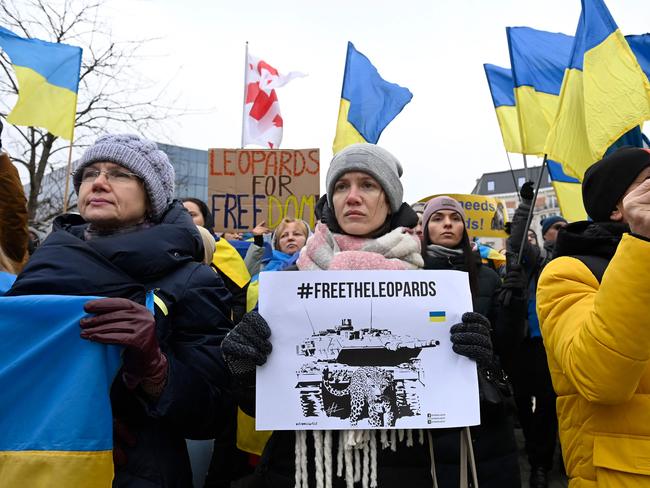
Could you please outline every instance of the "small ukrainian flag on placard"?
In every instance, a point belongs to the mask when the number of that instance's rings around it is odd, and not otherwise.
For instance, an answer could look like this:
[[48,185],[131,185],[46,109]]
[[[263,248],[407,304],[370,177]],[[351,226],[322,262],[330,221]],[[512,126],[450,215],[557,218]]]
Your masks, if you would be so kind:
[[429,321],[432,322],[445,322],[446,320],[446,315],[445,311],[430,311],[429,314]]

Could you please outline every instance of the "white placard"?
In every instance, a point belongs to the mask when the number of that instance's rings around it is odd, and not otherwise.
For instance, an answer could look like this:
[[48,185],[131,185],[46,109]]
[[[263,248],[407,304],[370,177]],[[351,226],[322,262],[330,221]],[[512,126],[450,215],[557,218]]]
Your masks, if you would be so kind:
[[256,429],[262,430],[385,429],[442,428],[477,425],[480,421],[476,363],[453,352],[448,328],[461,321],[462,313],[473,310],[467,274],[459,271],[350,271],[268,272],[260,274],[259,311],[271,327],[273,350],[264,366],[258,367],[256,389]]

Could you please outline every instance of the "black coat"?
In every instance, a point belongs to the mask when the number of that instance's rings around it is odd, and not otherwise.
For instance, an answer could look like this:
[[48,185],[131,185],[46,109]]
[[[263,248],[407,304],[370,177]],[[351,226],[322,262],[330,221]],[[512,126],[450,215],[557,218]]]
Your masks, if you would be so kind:
[[[471,428],[471,432],[480,488],[508,488],[521,486],[517,451],[514,435],[513,412],[508,401],[500,405],[491,405],[481,402],[481,424]],[[495,271],[481,264],[480,257],[476,256],[477,265],[478,293],[475,310],[488,318],[492,325],[492,340],[495,351],[499,354],[510,354],[514,346],[521,337],[521,318],[525,312],[526,301],[524,297],[512,300],[509,308],[501,307],[498,298],[501,282]],[[459,454],[460,446],[458,429],[444,429],[437,431],[432,431],[438,481],[441,488],[459,486]],[[434,258],[425,255],[425,269],[451,269],[465,271],[464,257],[452,258]]]
[[[493,407],[481,404],[482,425],[471,428],[480,488],[515,488],[521,486],[517,452],[514,437],[512,413],[506,404]],[[399,443],[396,451],[377,448],[378,486],[382,488],[405,486],[412,488],[428,488],[432,486],[429,444],[426,435],[424,445],[417,443],[418,434],[414,432],[415,445],[407,448],[404,443]],[[255,475],[232,486],[239,488],[290,488],[294,486],[295,468],[295,433],[291,431],[275,431],[267,443]],[[506,345],[517,337],[517,332],[509,329],[512,324],[522,322],[511,318],[516,314],[524,313],[526,300],[513,300],[511,310],[500,310],[497,298],[501,282],[496,273],[487,267],[480,265],[480,257],[479,262],[478,282],[479,290],[476,311],[488,317],[493,325],[493,343]],[[460,429],[431,430],[433,440],[438,484],[440,488],[457,488],[459,484]],[[452,269],[463,270],[463,260],[433,260],[429,258],[425,260],[425,269]],[[315,486],[314,469],[312,458],[314,451],[312,436],[307,435],[309,486]],[[345,487],[345,479],[333,475],[333,488]],[[252,415],[252,401],[241,404],[247,406]],[[335,439],[332,456],[336,457],[336,443]]]
[[88,295],[129,298],[144,305],[146,291],[152,290],[165,303],[167,314],[157,305],[155,310],[156,330],[161,349],[168,358],[168,376],[166,386],[157,401],[151,401],[143,392],[127,390],[118,373],[111,390],[112,413],[137,439],[134,447],[122,446],[128,460],[125,466],[116,467],[114,487],[192,487],[192,479],[185,438],[212,438],[221,430],[222,392],[229,387],[229,376],[221,355],[220,344],[224,334],[232,327],[228,303],[230,296],[219,277],[212,269],[197,262],[203,255],[201,239],[190,217],[179,202],[175,202],[158,223],[150,228],[84,241],[85,224],[79,216],[65,215],[56,219],[54,231],[35,253],[7,295],[47,294]]

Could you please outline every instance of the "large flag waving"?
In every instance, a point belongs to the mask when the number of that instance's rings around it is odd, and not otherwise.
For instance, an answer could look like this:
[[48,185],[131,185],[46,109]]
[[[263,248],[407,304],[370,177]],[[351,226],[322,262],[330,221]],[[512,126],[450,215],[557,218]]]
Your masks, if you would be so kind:
[[0,47],[7,53],[15,70],[19,91],[18,101],[7,118],[10,124],[46,128],[50,133],[68,140],[72,140],[74,131],[80,70],[82,54],[81,48],[60,43],[52,43],[35,39],[23,38],[0,26]]
[[90,342],[80,338],[79,319],[86,315],[82,306],[93,297],[39,295],[35,296],[0,297],[0,443],[0,488],[21,487],[45,488],[50,486],[109,488],[113,477],[112,447],[113,443],[112,415],[109,393],[112,382],[120,364],[120,347]]
[[490,64],[483,64],[496,113],[504,144],[506,151],[514,153],[521,153],[522,149],[517,109],[514,96],[514,84],[511,70]]
[[291,72],[287,75],[283,75],[276,69],[263,60],[247,53],[247,65],[245,81],[244,128],[243,128],[242,145],[254,144],[273,149],[280,146],[283,133],[283,120],[281,116],[276,90],[275,89],[283,86],[294,78],[306,76],[299,72]]
[[412,98],[412,94],[408,89],[384,80],[366,56],[356,50],[352,43],[348,42],[342,92],[336,134],[332,149],[335,154],[350,144],[362,142],[376,143],[385,127],[395,118]]
[[569,65],[564,75],[558,112],[545,144],[545,151],[550,159],[560,162],[568,175],[582,179],[586,169],[603,156],[608,147],[626,132],[650,118],[650,82],[602,0],[582,0],[582,9]]
[[509,48],[515,92],[515,97],[519,116],[523,154],[543,155],[544,146],[550,127],[556,116],[564,72],[568,65],[573,44],[573,37],[567,35],[536,30],[528,27],[507,27],[506,31]]

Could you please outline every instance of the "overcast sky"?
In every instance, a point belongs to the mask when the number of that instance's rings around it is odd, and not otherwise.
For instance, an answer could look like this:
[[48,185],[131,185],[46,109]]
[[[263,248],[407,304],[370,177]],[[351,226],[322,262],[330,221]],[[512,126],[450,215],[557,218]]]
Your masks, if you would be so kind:
[[[505,26],[525,26],[574,35],[581,7],[579,0],[336,0],[318,1],[301,0],[247,1],[153,0],[110,0],[105,11],[116,39],[155,37],[160,39],[149,50],[156,55],[142,66],[150,78],[170,82],[168,92],[179,95],[179,104],[203,111],[201,115],[184,116],[180,122],[169,124],[170,143],[202,149],[240,146],[243,87],[244,43],[249,40],[249,51],[284,72],[301,71],[310,76],[295,80],[277,91],[285,127],[282,148],[320,147],[323,177],[331,157],[348,39],[370,59],[384,79],[410,88],[413,99],[385,130],[378,143],[397,155],[404,168],[405,199],[411,201],[439,192],[469,193],[482,172],[505,170],[508,166],[482,65],[487,62],[509,67]],[[608,0],[608,6],[624,35],[650,32],[650,10],[647,0]],[[522,167],[521,155],[510,155],[515,167]]]

